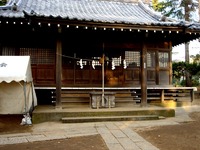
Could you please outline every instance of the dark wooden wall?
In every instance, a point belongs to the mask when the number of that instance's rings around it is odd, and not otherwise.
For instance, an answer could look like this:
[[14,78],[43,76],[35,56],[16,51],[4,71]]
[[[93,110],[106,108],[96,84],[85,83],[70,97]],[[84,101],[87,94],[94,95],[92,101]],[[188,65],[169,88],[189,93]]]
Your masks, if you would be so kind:
[[[92,60],[95,57],[101,57],[103,53],[111,60],[112,58],[121,56],[123,61],[125,58],[125,51],[134,51],[141,52],[143,40],[145,34],[136,32],[126,32],[107,30],[109,31],[102,31],[68,29],[64,29],[61,34],[62,48],[62,54],[56,54],[56,45],[57,33],[54,31],[43,30],[38,27],[36,28],[32,28],[18,32],[14,30],[8,31],[3,34],[12,34],[16,35],[8,38],[0,38],[0,55],[30,55],[32,60],[32,72],[35,86],[56,86],[56,55],[61,55],[63,60],[62,65],[62,86],[101,86],[102,78],[102,73],[101,66],[96,66],[94,70],[91,65],[91,61],[81,69],[77,62],[80,58],[88,60]],[[167,85],[171,84],[171,45],[170,41],[159,40],[159,34],[155,37],[147,37],[146,41],[147,51],[155,53],[155,66],[147,68],[147,83],[150,85]],[[140,66],[130,66],[124,69],[122,63],[120,66],[116,66],[115,70],[111,70],[111,61],[109,65],[105,66],[105,86],[139,86],[141,73]],[[159,67],[159,52],[164,52],[168,53],[168,67]],[[21,53],[22,50],[27,51],[27,53]],[[41,55],[35,56],[40,53],[41,51]],[[72,57],[76,54],[76,58]],[[46,60],[44,62],[40,60]]]

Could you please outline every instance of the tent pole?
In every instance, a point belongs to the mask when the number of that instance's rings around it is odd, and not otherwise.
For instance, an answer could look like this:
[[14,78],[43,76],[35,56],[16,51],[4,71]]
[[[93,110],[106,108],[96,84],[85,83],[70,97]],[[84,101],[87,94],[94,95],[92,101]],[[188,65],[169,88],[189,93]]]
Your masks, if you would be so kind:
[[31,86],[32,92],[31,90],[32,94],[32,102],[31,111],[33,111],[34,107],[34,89],[33,82],[31,82]]
[[26,99],[26,82],[24,82],[24,88],[23,86],[24,90],[24,96],[25,102],[25,106],[24,111],[25,109],[25,115],[27,112],[26,106],[27,108]]

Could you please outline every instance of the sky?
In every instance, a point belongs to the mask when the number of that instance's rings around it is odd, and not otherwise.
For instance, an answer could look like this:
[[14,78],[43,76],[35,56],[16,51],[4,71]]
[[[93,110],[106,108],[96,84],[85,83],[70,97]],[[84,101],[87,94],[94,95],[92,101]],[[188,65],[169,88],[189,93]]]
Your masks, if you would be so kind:
[[[181,45],[173,47],[172,50],[172,61],[185,61],[185,46],[186,45],[182,44]],[[189,53],[190,57],[192,55],[200,54],[200,44],[199,40],[193,40],[195,41],[191,41],[189,45]]]

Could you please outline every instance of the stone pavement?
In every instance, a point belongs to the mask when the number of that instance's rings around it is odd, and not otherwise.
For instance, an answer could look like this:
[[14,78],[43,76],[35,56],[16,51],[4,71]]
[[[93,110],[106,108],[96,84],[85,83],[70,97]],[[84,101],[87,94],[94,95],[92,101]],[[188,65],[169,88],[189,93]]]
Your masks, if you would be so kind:
[[188,113],[195,111],[200,111],[200,105],[195,105],[193,106],[178,107],[174,110],[176,110],[176,116],[172,118],[168,118],[159,120],[141,121],[131,121],[109,122],[105,122],[85,123],[65,124],[58,122],[47,122],[38,124],[34,124],[32,128],[33,128],[31,133],[27,133],[11,134],[0,135],[0,145],[5,144],[25,143],[26,142],[40,141],[67,138],[79,136],[84,136],[91,135],[100,134],[104,140],[107,146],[111,150],[132,150],[130,149],[139,150],[158,150],[158,149],[135,132],[134,129],[149,127],[167,125],[173,125],[181,123],[179,122],[193,121],[189,118]]

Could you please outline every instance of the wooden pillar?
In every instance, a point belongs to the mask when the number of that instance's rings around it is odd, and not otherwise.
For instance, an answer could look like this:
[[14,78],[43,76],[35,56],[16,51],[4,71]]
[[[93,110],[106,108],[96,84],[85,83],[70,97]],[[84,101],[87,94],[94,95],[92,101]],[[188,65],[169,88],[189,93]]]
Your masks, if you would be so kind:
[[169,45],[170,47],[169,60],[170,64],[169,65],[169,85],[173,85],[172,84],[173,80],[172,82],[173,74],[172,68],[173,70],[172,65],[172,44],[170,41]]
[[156,85],[159,85],[159,51],[157,50],[156,49],[155,56],[156,70]]
[[146,61],[147,63],[146,59],[147,61],[147,50],[146,45],[144,42],[142,46],[141,57],[141,104],[142,106],[146,106],[147,102],[147,66]]
[[194,99],[194,90],[193,88],[190,92],[191,100],[192,103]]
[[61,29],[58,30],[59,33],[56,44],[56,108],[61,108],[61,92],[62,82],[61,78],[62,70],[62,44],[60,35],[61,33]]
[[[185,45],[185,63],[189,63],[189,42],[186,42]],[[189,73],[186,69],[185,71],[186,79],[185,77],[186,81],[186,87],[187,87],[191,86],[190,80]]]
[[164,89],[161,89],[160,95],[161,97],[161,103],[165,102],[164,101]]

